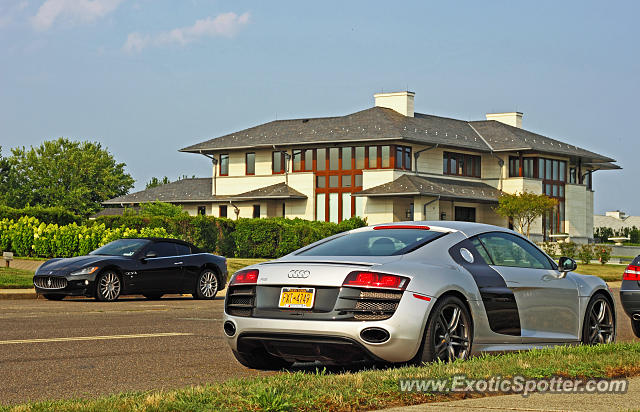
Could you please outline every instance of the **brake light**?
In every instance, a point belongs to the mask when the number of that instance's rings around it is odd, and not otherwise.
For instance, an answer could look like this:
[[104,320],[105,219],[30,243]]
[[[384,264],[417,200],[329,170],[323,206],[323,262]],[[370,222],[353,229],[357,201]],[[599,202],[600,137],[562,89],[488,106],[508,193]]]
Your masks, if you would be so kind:
[[632,264],[628,265],[624,272],[623,276],[623,280],[634,280],[639,281],[640,279],[640,266],[636,266]]
[[241,284],[256,284],[258,279],[259,271],[258,269],[249,269],[247,270],[243,270],[236,272],[230,282],[230,285]]
[[427,226],[421,225],[379,225],[381,226],[377,226],[373,227],[373,230],[381,230],[400,229],[423,230],[429,230],[431,229]]
[[409,279],[405,277],[394,275],[381,273],[362,271],[356,271],[350,273],[345,279],[342,286],[378,288],[405,290],[409,282]]

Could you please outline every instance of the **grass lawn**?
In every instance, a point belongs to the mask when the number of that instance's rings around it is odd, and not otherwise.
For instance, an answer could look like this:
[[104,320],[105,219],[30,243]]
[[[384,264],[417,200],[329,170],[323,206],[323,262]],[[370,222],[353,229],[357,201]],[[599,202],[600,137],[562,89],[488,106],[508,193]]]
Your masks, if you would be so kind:
[[[488,355],[461,362],[428,364],[424,366],[337,373],[331,373],[323,370],[314,372],[287,372],[261,377],[229,380],[222,383],[198,386],[175,390],[125,393],[88,400],[65,400],[26,404],[14,407],[15,412],[51,410],[60,411],[110,411],[114,410],[161,411],[189,410],[193,411],[216,410],[277,411],[299,410],[304,411],[344,411],[373,409],[461,398],[461,393],[408,393],[399,391],[398,379],[421,379],[434,378],[451,379],[456,375],[466,375],[468,379],[489,378],[494,375],[507,378],[519,375],[528,378],[549,378],[553,376],[568,378],[619,378],[640,375],[640,343],[627,343],[593,346],[564,347],[501,355]],[[9,407],[0,407],[0,411],[11,411]]]
[[240,258],[227,258],[227,264],[228,274],[229,278],[237,271],[247,266],[267,261],[267,259]]
[[32,280],[33,278],[34,272],[26,270],[11,268],[0,267],[0,288],[10,288],[14,289],[19,288],[33,288],[33,284]]
[[613,281],[621,281],[623,273],[627,265],[610,265],[592,264],[586,265],[582,264],[578,264],[578,268],[575,272],[588,275],[595,275],[599,277],[608,282]]

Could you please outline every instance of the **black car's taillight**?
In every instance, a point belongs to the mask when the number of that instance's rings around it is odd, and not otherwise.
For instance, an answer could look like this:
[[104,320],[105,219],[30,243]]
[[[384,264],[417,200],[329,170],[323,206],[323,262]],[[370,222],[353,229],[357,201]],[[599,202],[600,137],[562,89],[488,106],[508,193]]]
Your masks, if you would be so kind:
[[640,266],[636,266],[631,264],[629,265],[628,265],[623,274],[623,280],[632,280],[639,281],[640,279]]

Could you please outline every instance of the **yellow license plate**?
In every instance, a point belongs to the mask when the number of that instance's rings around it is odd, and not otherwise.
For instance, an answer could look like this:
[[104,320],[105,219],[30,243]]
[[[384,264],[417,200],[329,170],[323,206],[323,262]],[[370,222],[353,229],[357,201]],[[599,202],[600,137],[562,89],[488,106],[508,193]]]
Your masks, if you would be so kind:
[[292,308],[311,309],[313,306],[315,294],[315,288],[297,288],[283,287],[280,294],[279,305],[280,308]]

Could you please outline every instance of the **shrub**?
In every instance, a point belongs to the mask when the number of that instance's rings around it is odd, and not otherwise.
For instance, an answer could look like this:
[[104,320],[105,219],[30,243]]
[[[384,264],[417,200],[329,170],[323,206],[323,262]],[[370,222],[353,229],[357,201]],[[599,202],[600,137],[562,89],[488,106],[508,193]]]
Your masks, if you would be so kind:
[[589,264],[594,257],[595,256],[593,246],[589,244],[582,244],[578,252],[578,256],[583,264]]
[[10,220],[17,221],[24,216],[37,218],[40,222],[64,225],[74,223],[81,224],[84,219],[61,207],[49,207],[49,208],[37,206],[31,207],[27,207],[20,209],[13,208],[6,206],[0,206],[0,220],[6,219]]
[[556,242],[552,242],[546,241],[548,242],[542,242],[541,247],[544,251],[546,253],[550,256],[553,257],[557,256],[558,250],[558,245]]
[[560,251],[561,256],[568,257],[574,259],[575,259],[577,251],[577,244],[573,242],[562,242],[558,244]]
[[600,262],[600,263],[604,265],[605,264],[610,260],[612,248],[609,246],[600,245],[596,246],[596,256]]

